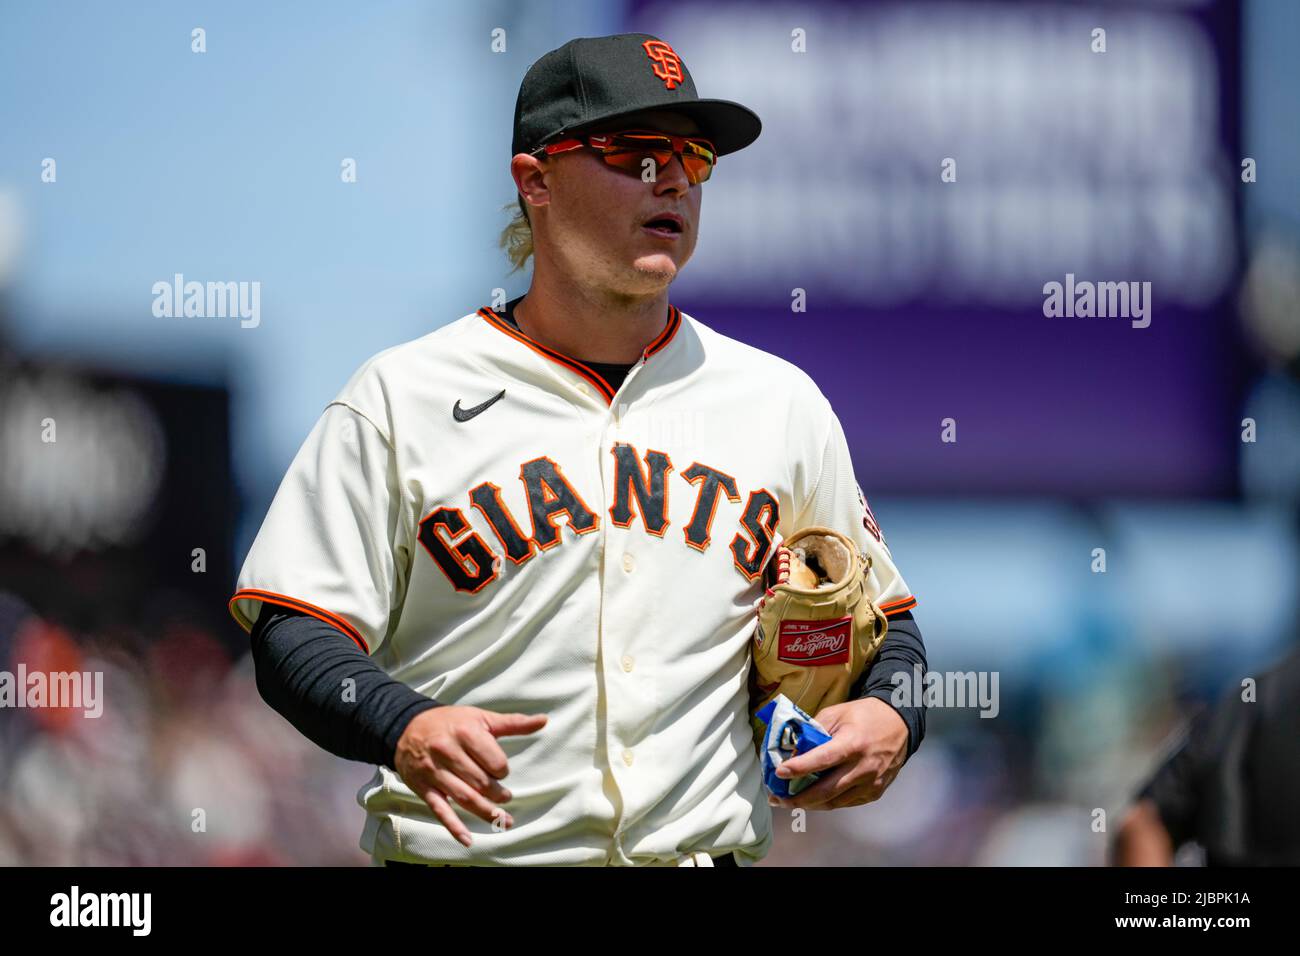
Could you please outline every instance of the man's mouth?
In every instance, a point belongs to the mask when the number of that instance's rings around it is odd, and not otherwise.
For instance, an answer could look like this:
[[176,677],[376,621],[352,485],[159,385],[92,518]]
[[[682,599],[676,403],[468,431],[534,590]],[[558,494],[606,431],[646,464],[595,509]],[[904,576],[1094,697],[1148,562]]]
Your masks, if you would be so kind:
[[679,218],[669,215],[653,217],[642,225],[644,230],[665,238],[672,238],[680,235],[683,230],[683,223]]

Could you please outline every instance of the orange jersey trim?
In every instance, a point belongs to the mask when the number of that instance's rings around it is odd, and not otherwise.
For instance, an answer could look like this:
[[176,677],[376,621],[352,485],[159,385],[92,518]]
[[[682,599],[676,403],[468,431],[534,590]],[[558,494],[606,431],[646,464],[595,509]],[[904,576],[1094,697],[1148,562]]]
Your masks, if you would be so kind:
[[[476,312],[495,328],[546,358],[571,370],[592,384],[608,404],[612,404],[615,391],[609,383],[593,369],[579,361],[541,344],[510,324],[497,312],[484,306]],[[668,321],[663,331],[643,352],[643,359],[663,350],[676,334],[681,324],[680,310],[670,304]]]
[[680,311],[674,306],[670,305],[668,322],[664,330],[658,338],[647,347],[644,354],[648,357],[665,348],[675,335],[681,324]]
[[234,612],[234,602],[243,599],[250,599],[299,611],[314,617],[338,629],[351,639],[369,656],[370,651],[366,642],[355,628],[342,618],[330,612],[295,598],[257,589],[242,589],[234,594],[228,603],[228,608],[238,622],[238,617]]
[[916,606],[918,600],[913,596],[909,595],[907,597],[879,605],[880,610],[887,617],[909,610]]

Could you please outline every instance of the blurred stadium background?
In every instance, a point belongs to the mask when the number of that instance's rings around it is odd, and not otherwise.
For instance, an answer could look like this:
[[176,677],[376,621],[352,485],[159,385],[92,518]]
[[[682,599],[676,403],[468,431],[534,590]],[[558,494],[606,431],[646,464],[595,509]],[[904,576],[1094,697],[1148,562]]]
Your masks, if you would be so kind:
[[[355,792],[370,771],[320,752],[259,700],[243,633],[224,610],[238,567],[288,463],[323,408],[363,358],[528,287],[495,246],[514,194],[507,167],[513,99],[528,63],[571,37],[637,30],[664,36],[683,56],[703,93],[751,104],[766,126],[757,145],[723,161],[706,189],[700,245],[672,300],[708,324],[801,364],[833,400],[853,445],[858,473],[914,593],[932,670],[999,672],[999,714],[931,709],[925,743],[880,803],[810,818],[806,834],[778,824],[773,864],[1102,864],[1107,840],[1091,828],[1094,807],[1117,817],[1185,715],[1296,643],[1300,480],[1300,4],[1284,0],[1233,2],[550,2],[4,4],[0,25],[0,669],[103,670],[106,711],[97,721],[61,710],[0,710],[0,864],[365,864]],[[1042,285],[1065,277],[1152,282],[1153,321],[1043,318]],[[190,280],[261,282],[261,320],[154,317],[152,285],[180,273]],[[942,157],[958,160],[958,183],[938,182]],[[957,444],[939,442],[940,420],[957,420]],[[808,312],[791,314],[791,289],[807,290]],[[44,418],[58,421],[58,443],[39,441]],[[193,28],[206,30],[207,53],[190,52]],[[1258,181],[1241,182],[1242,158],[1257,161]],[[356,159],[357,183],[339,181],[344,159]],[[1095,27],[1107,30],[1107,52],[1090,52]],[[1107,573],[1092,573],[1093,549],[1106,549]],[[191,832],[193,808],[206,810],[207,832]],[[1257,421],[1257,442],[1240,440],[1245,417]],[[807,53],[790,53],[795,29],[806,31]]]

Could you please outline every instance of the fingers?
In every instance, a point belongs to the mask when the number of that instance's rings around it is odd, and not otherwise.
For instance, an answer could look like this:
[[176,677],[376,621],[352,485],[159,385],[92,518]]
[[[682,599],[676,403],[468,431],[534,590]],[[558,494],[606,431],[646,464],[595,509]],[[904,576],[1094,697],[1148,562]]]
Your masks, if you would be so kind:
[[[443,768],[495,803],[504,803],[511,799],[510,791],[498,781],[507,775],[506,759],[494,739],[485,734],[486,741],[499,752],[499,761],[489,757],[490,769],[476,752],[484,745],[472,737],[462,743],[463,749],[452,750],[443,754]],[[492,771],[499,766],[498,773]]]
[[888,776],[861,780],[827,803],[825,809],[837,809],[868,804],[879,799],[888,787],[893,777]]
[[472,838],[469,831],[453,809],[440,792],[433,787],[419,794],[437,817],[458,842],[467,847],[471,846]]
[[856,773],[850,768],[841,768],[824,776],[818,781],[795,796],[783,799],[775,798],[774,806],[793,809],[798,808],[822,811],[862,805],[879,800],[896,775],[897,771],[878,773]]
[[772,806],[788,809],[802,809],[814,811],[826,811],[862,805],[873,802],[882,796],[884,788],[874,784],[861,783],[847,787],[837,794],[827,796],[828,792],[813,794],[806,790],[794,797],[785,799],[773,798],[769,801]]
[[495,737],[519,735],[536,732],[546,725],[547,719],[546,715],[540,714],[527,715],[516,713],[505,714],[488,711],[483,711],[485,716],[488,729]]
[[513,817],[497,805],[509,801],[512,794],[497,781],[492,779],[460,747],[448,747],[444,745],[436,755],[431,754],[418,768],[410,769],[402,777],[412,791],[419,795],[457,840],[467,847],[471,844],[470,832],[451,805],[453,801],[487,823],[508,828],[514,825]]
[[498,780],[506,778],[508,771],[508,761],[505,753],[493,735],[487,729],[476,727],[466,731],[461,742],[467,753],[472,759],[477,770],[488,777]]
[[485,796],[475,790],[459,777],[447,771],[440,771],[436,776],[440,788],[445,795],[487,823],[503,826],[508,829],[513,826],[513,818],[504,810],[497,806]]
[[428,805],[438,819],[459,842],[468,847],[473,838],[453,803],[494,826],[513,827],[513,817],[499,806],[512,798],[511,792],[500,782],[508,773],[507,756],[495,738],[538,732],[547,723],[546,715],[504,714],[468,707],[449,707],[434,709],[414,719],[398,744],[395,766],[404,782]]
[[818,809],[829,809],[829,803],[854,785],[852,780],[848,779],[848,768],[838,768],[827,773],[820,779],[794,796],[784,800],[780,805],[791,808]]
[[842,763],[850,756],[852,748],[842,739],[833,739],[814,748],[803,754],[784,761],[778,771],[778,776],[787,779],[825,770]]
[[462,777],[474,784],[482,792],[489,793],[495,780],[504,779],[508,773],[508,762],[506,754],[497,741],[497,736],[511,736],[537,732],[547,723],[547,715],[500,714],[484,710],[482,727],[467,727],[459,740],[472,761],[472,765],[462,768]]

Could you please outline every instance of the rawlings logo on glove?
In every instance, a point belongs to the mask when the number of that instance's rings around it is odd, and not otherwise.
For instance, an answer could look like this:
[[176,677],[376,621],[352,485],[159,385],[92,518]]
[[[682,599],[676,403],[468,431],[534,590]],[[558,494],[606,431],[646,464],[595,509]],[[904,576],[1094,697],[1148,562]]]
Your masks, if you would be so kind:
[[814,666],[845,663],[848,659],[850,648],[852,621],[846,618],[829,624],[815,621],[781,621],[777,644],[777,657],[783,662]]
[[767,570],[767,586],[758,606],[751,687],[751,711],[756,738],[760,742],[767,726],[756,713],[780,694],[808,715],[815,715],[821,708],[845,701],[850,690],[877,652],[887,630],[887,619],[866,592],[870,558],[858,551],[849,537],[824,527],[810,527],[795,533],[779,547]]

